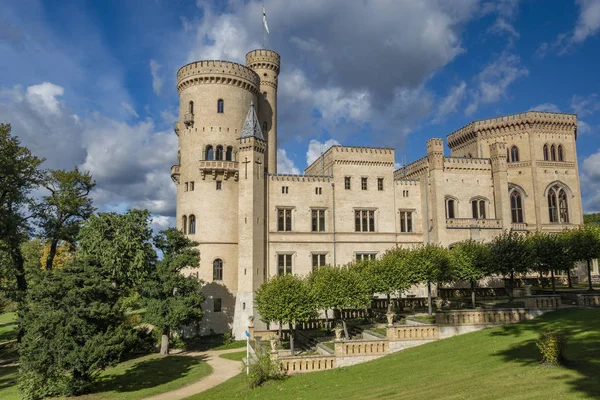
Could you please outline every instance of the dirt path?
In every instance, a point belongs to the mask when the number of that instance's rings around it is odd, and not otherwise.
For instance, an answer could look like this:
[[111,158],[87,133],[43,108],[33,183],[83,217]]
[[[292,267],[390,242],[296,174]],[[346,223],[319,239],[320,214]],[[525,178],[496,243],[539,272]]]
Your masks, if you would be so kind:
[[209,364],[213,369],[210,375],[202,378],[196,382],[173,391],[168,392],[147,398],[143,400],[180,400],[204,391],[209,389],[233,377],[241,372],[242,362],[229,360],[219,357],[222,354],[244,351],[245,348],[232,349],[217,351],[193,352],[185,353],[181,355],[197,357],[201,358]]

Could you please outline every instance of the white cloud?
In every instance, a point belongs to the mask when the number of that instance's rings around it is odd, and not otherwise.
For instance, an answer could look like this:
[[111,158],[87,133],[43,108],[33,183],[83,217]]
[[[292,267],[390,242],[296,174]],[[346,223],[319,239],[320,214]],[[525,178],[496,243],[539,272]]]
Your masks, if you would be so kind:
[[519,0],[493,0],[495,1],[484,3],[482,7],[483,14],[496,13],[497,17],[493,25],[489,29],[492,33],[499,34],[507,33],[514,38],[519,38],[519,34],[514,27],[513,23],[517,16],[519,7]]
[[439,103],[436,115],[433,122],[436,123],[441,121],[444,117],[448,115],[456,112],[459,104],[463,99],[465,95],[466,89],[466,83],[463,81],[457,86],[451,89],[447,96]]
[[64,95],[64,88],[49,82],[43,82],[42,84],[30,86],[27,89],[26,97],[28,101],[32,106],[41,108],[53,114],[59,114],[61,102],[56,97]]
[[598,150],[593,154],[584,159],[582,163],[581,180],[581,186],[586,188],[586,195],[583,200],[584,210],[591,212],[600,212],[600,150]]
[[166,229],[175,226],[175,218],[161,215],[152,215],[151,218],[151,225],[154,232],[158,232]]
[[585,97],[574,95],[571,100],[571,107],[579,117],[590,115],[600,110],[600,99],[597,94],[593,94]]
[[277,169],[278,173],[285,174],[290,174],[299,175],[300,171],[295,165],[293,161],[288,157],[286,151],[283,149],[278,149],[277,154]]
[[127,112],[133,116],[133,117],[138,118],[139,116],[132,105],[128,103],[124,102],[122,102],[122,106]]
[[578,126],[577,130],[579,134],[587,134],[592,133],[592,127],[587,123],[583,121],[578,119]]
[[596,0],[578,0],[577,2],[580,7],[580,12],[577,23],[574,30],[572,40],[573,43],[582,43],[588,38],[597,34],[600,29],[600,1]]
[[529,110],[534,111],[547,112],[560,113],[560,110],[557,105],[550,103],[544,103],[533,107]]
[[163,79],[160,71],[162,67],[159,63],[152,59],[150,62],[150,70],[152,78],[152,86],[154,92],[157,96],[161,94],[163,83]]
[[468,116],[476,111],[481,103],[486,104],[497,102],[507,97],[507,89],[513,82],[520,78],[528,75],[528,69],[522,66],[520,62],[520,58],[516,55],[504,52],[499,58],[484,68],[476,77],[477,85],[476,89],[472,93],[472,99],[465,112]]
[[309,142],[309,144],[306,155],[306,160],[307,166],[311,165],[314,161],[324,153],[331,147],[335,145],[341,145],[338,141],[334,139],[330,139],[324,142],[320,142],[314,139]]

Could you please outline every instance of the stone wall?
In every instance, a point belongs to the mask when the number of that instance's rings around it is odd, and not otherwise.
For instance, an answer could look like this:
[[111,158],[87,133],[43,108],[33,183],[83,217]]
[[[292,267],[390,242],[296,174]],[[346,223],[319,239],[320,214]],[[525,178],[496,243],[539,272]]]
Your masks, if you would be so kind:
[[577,297],[578,305],[581,307],[600,307],[600,294],[578,294]]

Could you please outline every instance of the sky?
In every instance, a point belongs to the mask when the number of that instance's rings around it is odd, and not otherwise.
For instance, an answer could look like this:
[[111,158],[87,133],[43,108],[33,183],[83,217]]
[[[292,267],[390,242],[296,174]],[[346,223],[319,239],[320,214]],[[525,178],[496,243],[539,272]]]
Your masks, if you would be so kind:
[[[535,110],[578,114],[578,159],[585,212],[600,212],[600,0],[306,0],[300,1],[264,0],[270,30],[264,46],[281,54],[278,101],[278,170],[283,173],[299,173],[332,144],[395,147],[397,165],[424,157],[426,140],[444,136],[474,120]],[[92,194],[98,210],[122,212],[130,208],[147,208],[152,213],[155,230],[175,225],[175,186],[170,178],[170,166],[176,163],[177,139],[172,127],[179,111],[175,72],[188,61],[218,59],[244,63],[245,53],[262,46],[262,1],[234,0],[47,0],[5,0],[0,3],[0,122],[9,123],[21,142],[45,160],[44,167],[70,169],[76,166],[91,173],[98,184]]]

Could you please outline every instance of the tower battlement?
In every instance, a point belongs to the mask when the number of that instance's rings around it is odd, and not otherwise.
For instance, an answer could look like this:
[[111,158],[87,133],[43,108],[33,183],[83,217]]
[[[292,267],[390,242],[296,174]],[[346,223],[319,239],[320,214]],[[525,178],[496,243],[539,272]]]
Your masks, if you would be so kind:
[[199,61],[188,64],[178,70],[177,75],[177,87],[179,94],[184,89],[192,85],[205,83],[241,86],[257,94],[260,86],[260,79],[257,73],[253,70],[241,64],[227,61],[215,60],[209,60],[207,61]]
[[279,73],[280,63],[280,55],[276,52],[271,50],[261,49],[256,50],[252,50],[246,54],[246,65],[248,68],[255,69],[259,68],[264,69],[264,68],[273,70],[277,73]]

